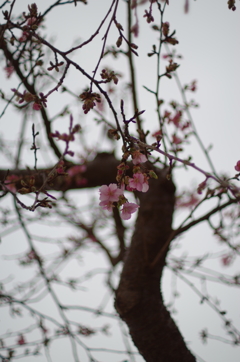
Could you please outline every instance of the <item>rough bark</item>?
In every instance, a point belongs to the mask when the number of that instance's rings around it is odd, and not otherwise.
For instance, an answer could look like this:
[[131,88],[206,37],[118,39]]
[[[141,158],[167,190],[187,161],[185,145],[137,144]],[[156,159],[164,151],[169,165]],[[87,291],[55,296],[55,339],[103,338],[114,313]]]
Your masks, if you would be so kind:
[[148,362],[174,362],[179,361],[190,362],[194,362],[195,358],[190,352],[186,346],[181,334],[171,317],[164,304],[162,294],[160,288],[160,283],[167,253],[168,250],[165,250],[161,259],[151,268],[151,264],[156,256],[165,245],[172,231],[171,226],[174,207],[174,193],[175,189],[174,184],[166,179],[166,169],[158,173],[160,179],[151,181],[149,191],[145,194],[139,195],[140,201],[140,208],[131,244],[125,260],[119,286],[116,295],[115,306],[120,316],[127,324],[134,343],[144,358]]

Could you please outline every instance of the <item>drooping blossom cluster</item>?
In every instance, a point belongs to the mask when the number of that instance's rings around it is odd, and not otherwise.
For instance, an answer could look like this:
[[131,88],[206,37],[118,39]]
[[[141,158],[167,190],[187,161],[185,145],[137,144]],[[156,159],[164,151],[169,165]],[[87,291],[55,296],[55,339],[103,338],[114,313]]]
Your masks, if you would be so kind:
[[[180,106],[175,102],[171,102],[170,105],[173,109],[173,112],[167,110],[163,111],[163,115],[162,119],[163,123],[169,124],[172,130],[173,128],[173,132],[171,132],[170,145],[171,143],[171,151],[178,152],[183,151],[183,146],[188,143],[189,137],[193,134],[191,125],[190,121],[184,119],[184,107]],[[161,130],[160,130],[153,133],[152,136],[158,140],[156,146],[160,148],[160,142],[163,135]],[[192,103],[188,105],[193,107],[197,106]]]
[[18,102],[20,104],[24,102],[31,103],[33,102],[32,108],[37,111],[39,111],[43,106],[46,107],[47,107],[47,97],[41,92],[40,91],[39,96],[32,94],[31,93],[26,91],[26,90],[22,93],[20,93],[17,89],[13,88],[14,89],[10,89],[14,92]]
[[121,216],[123,220],[128,220],[131,218],[131,214],[135,213],[139,207],[136,203],[128,203],[123,194],[123,189],[118,188],[117,184],[112,184],[108,185],[110,186],[105,185],[101,186],[99,190],[100,192],[100,201],[99,205],[105,210],[111,211],[114,206],[115,206],[114,203],[118,203],[119,205],[123,205],[122,209],[121,210]]
[[192,192],[186,193],[188,192],[183,192],[182,194],[177,197],[176,204],[176,208],[190,208],[194,207],[198,204],[199,200],[199,198],[195,193],[195,192],[190,193]]
[[79,95],[80,99],[82,100],[84,104],[83,103],[82,109],[83,109],[85,114],[86,114],[92,109],[96,106],[96,102],[99,103],[101,102],[101,99],[100,94],[91,92],[90,91],[86,91]]
[[114,206],[122,207],[120,211],[121,211],[121,216],[123,220],[129,220],[132,214],[136,212],[139,207],[137,204],[128,202],[123,193],[125,188],[129,191],[147,192],[149,188],[148,182],[148,178],[147,174],[142,172],[139,164],[147,162],[147,157],[138,150],[136,150],[131,153],[132,157],[132,161],[134,165],[133,172],[133,177],[125,176],[124,178],[124,173],[129,167],[126,162],[122,162],[118,167],[117,180],[120,186],[122,187],[118,187],[117,184],[104,185],[100,187],[100,201],[99,205],[105,210],[111,211]]
[[65,150],[63,154],[65,155],[74,156],[74,152],[69,150],[69,143],[75,140],[75,134],[79,132],[81,130],[81,126],[78,124],[77,124],[73,126],[73,117],[74,116],[70,115],[70,123],[68,135],[67,133],[62,133],[62,135],[59,131],[55,131],[55,133],[50,133],[50,137],[52,137],[65,142]]

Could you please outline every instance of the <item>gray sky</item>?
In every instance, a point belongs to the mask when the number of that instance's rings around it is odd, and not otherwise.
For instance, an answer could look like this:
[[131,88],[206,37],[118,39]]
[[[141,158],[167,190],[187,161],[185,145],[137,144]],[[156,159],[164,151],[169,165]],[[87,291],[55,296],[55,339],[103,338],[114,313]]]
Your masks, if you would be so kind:
[[[164,20],[169,21],[171,30],[176,29],[176,34],[179,44],[176,49],[183,57],[178,73],[183,84],[190,83],[193,79],[197,79],[198,91],[192,95],[200,107],[192,112],[195,124],[205,145],[214,144],[211,154],[216,170],[234,176],[234,166],[240,158],[239,140],[240,128],[239,104],[240,84],[240,51],[238,43],[238,34],[240,34],[240,7],[237,1],[237,10],[233,12],[228,10],[226,0],[204,0],[190,1],[190,14],[184,14],[183,10],[184,0],[170,0],[170,4],[165,13]],[[204,305],[200,305],[199,301],[182,282],[178,281],[178,289],[181,295],[176,304],[177,313],[175,317],[183,334],[191,349],[208,362],[238,362],[240,358],[239,348],[230,346],[217,341],[211,341],[204,346],[199,339],[199,331],[206,326],[211,334],[222,334],[221,323],[216,315]],[[55,45],[62,50],[67,50],[77,38],[82,40],[88,38],[99,24],[111,1],[90,0],[87,6],[80,4],[76,7],[72,5],[61,7],[47,18],[46,25],[47,35],[55,37]],[[154,88],[156,79],[155,60],[146,56],[155,41],[149,26],[142,17],[146,6],[139,8],[140,34],[134,41],[139,47],[139,58],[135,60],[139,93],[140,109],[146,110],[144,117],[146,127],[153,131],[158,130],[154,99],[142,86]],[[186,252],[194,257],[207,251],[214,253],[223,249],[213,238],[205,226],[190,231],[173,255],[182,255]],[[229,316],[240,328],[239,313],[239,291],[219,285],[211,286],[213,294],[219,295],[222,302],[222,308],[229,310]],[[88,136],[86,143],[88,147],[98,144],[102,150],[109,148],[109,144],[102,142],[102,132],[94,129],[94,124],[90,119],[84,120],[80,106],[73,103],[72,108],[74,119],[82,124]],[[101,33],[95,42],[85,50],[77,51],[74,57],[86,70],[91,71],[97,60],[96,53],[101,51]],[[61,287],[58,291],[62,298],[66,298],[66,303],[95,306],[96,295],[102,293],[102,284],[98,281],[87,286],[91,293],[83,293],[77,301],[74,293],[68,296],[61,294]],[[15,254],[22,253],[27,249],[22,232],[18,231],[2,238],[1,255],[10,255],[13,249]],[[90,267],[106,267],[105,259],[98,253],[87,253],[84,261],[74,262],[64,273],[71,275],[75,273],[80,263],[82,273]],[[5,135],[8,140],[13,141],[21,124],[15,113],[9,110],[1,122],[0,134]],[[180,100],[179,92],[173,80],[164,79],[161,86],[161,97],[167,100],[176,99]],[[197,184],[204,180],[195,170],[187,173],[181,172],[178,176],[179,188]],[[69,345],[62,341],[54,344],[52,348],[52,360],[56,359],[61,361],[69,359]],[[71,71],[67,83],[74,92],[80,92],[88,84],[77,72]],[[186,151],[187,155],[191,154],[195,162],[202,168],[208,171],[209,169],[198,145],[193,143]],[[63,95],[55,94],[48,100],[48,109],[51,116],[57,113],[65,100]],[[28,323],[28,319],[22,320],[11,320],[3,313],[1,317],[2,325],[1,332],[4,324],[10,331],[18,323],[19,328]],[[112,58],[105,58],[103,65],[109,65],[125,74],[129,71],[124,61],[113,62]],[[116,322],[110,348],[123,349],[120,333]],[[16,267],[16,273],[20,273],[15,263],[4,261],[0,279],[7,277]],[[86,342],[96,347],[109,347],[108,340],[98,336]],[[124,361],[121,355],[98,354],[99,360],[107,362]],[[163,283],[163,290],[167,301],[170,295],[171,276],[167,271]],[[1,76],[1,87],[7,91],[16,86],[14,78],[7,82],[2,71]],[[121,0],[117,20],[125,27],[125,3]],[[28,1],[17,0],[14,14],[27,10]],[[86,203],[88,193],[73,193],[73,199]],[[43,233],[43,227],[33,227],[34,233],[48,234],[52,230],[48,225]],[[49,0],[36,1],[41,13],[48,6]],[[68,124],[66,118],[56,125],[57,129],[67,130]],[[39,160],[43,165],[55,159],[52,155],[46,157],[42,155]],[[33,155],[26,151],[25,163],[30,166],[33,164]],[[50,254],[56,252],[56,247],[40,245],[42,249]],[[109,45],[117,41],[117,33],[114,28],[109,38]],[[219,259],[213,259],[211,267],[221,270],[221,265]],[[59,237],[71,231],[68,227],[55,231]],[[44,309],[54,314],[50,301],[46,299]],[[239,273],[239,266],[234,265],[225,271],[229,274],[234,271]],[[7,159],[0,155],[1,167],[8,167]],[[96,323],[96,318],[86,319],[87,326]],[[28,279],[28,269],[21,272],[21,278]],[[40,127],[34,111],[32,115],[34,121]],[[182,216],[178,214],[175,220],[176,226]],[[39,362],[47,361],[44,357],[38,357]],[[86,356],[81,354],[81,361],[85,362]],[[128,81],[126,75],[119,83]],[[81,321],[87,316],[81,312]],[[72,314],[72,318],[79,318],[78,314]],[[110,300],[108,309],[113,310]],[[32,135],[29,131],[29,143]],[[143,359],[136,357],[137,362]],[[163,62],[163,69],[167,63]]]

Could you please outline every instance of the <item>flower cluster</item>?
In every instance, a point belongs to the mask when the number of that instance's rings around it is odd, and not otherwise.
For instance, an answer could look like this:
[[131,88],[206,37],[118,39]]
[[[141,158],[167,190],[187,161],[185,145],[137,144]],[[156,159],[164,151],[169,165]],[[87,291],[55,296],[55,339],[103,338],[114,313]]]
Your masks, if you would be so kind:
[[18,192],[21,194],[27,194],[32,192],[36,192],[35,182],[35,178],[36,177],[32,176],[27,180],[26,179],[26,183],[24,180],[21,180],[21,185],[24,186],[20,189],[18,189]]
[[38,13],[38,9],[36,4],[34,3],[30,5],[28,5],[28,8],[29,12],[27,15],[24,11],[23,14],[27,25],[24,26],[24,30],[35,30],[39,27],[38,26],[42,19],[41,16],[42,15]]
[[176,202],[176,208],[190,208],[194,207],[198,204],[199,200],[199,197],[194,193],[196,192],[182,192],[181,195],[178,196]]
[[193,92],[195,92],[197,88],[197,82],[198,81],[194,80],[188,85],[185,85],[184,88],[184,90],[189,90]]
[[[163,111],[163,116],[162,118],[163,122],[169,124],[173,130],[170,141],[172,146],[171,151],[174,152],[179,152],[183,151],[184,145],[188,143],[189,137],[193,136],[193,133],[190,121],[184,120],[183,116],[184,114],[185,108],[174,102],[171,102],[170,105],[173,108],[174,112],[171,112],[167,110]],[[157,131],[152,134],[153,137],[157,138],[157,147],[160,147],[160,143],[162,136],[162,131]],[[192,103],[188,106],[194,106]]]
[[117,74],[113,71],[111,71],[107,69],[103,69],[101,73],[101,75],[100,73],[102,79],[105,80],[106,83],[109,82],[113,81],[116,86],[118,83],[118,78],[119,74]]
[[105,210],[111,211],[113,206],[113,202],[118,202],[119,198],[123,193],[123,191],[122,190],[118,188],[116,184],[110,184],[109,186],[105,185],[101,186],[99,192],[100,190],[100,203],[99,205]]
[[118,188],[116,184],[110,184],[109,186],[105,185],[101,186],[99,190],[100,192],[100,203],[99,205],[105,210],[111,211],[114,206],[114,203],[117,203],[123,206],[121,210],[121,216],[123,220],[128,220],[130,219],[132,214],[136,212],[139,207],[136,203],[128,203],[123,194],[123,190],[119,188]]
[[86,114],[92,109],[96,106],[96,102],[100,103],[101,102],[101,98],[99,94],[97,93],[95,93],[87,91],[85,92],[84,92],[79,96],[80,98],[84,103],[82,107],[82,110],[83,108],[85,114]]
[[33,106],[32,107],[33,109],[38,111],[39,110],[43,107],[41,106],[47,107],[47,100],[46,96],[42,93],[39,93],[39,96],[30,93],[25,90],[23,93],[20,93],[17,89],[13,88],[15,89],[11,89],[15,94],[17,98],[18,103],[20,104],[24,102],[30,103],[33,102]]
[[[131,151],[132,161],[134,165],[133,172],[133,177],[131,178],[128,176],[124,176],[126,171],[129,167],[126,163],[126,159],[118,167],[117,180],[121,187],[120,189],[116,184],[104,185],[100,187],[100,206],[105,210],[111,211],[114,206],[122,207],[121,212],[121,216],[123,220],[129,220],[132,214],[136,212],[139,207],[137,204],[128,202],[123,193],[125,186],[128,191],[132,191],[147,192],[149,188],[148,182],[148,178],[147,174],[142,172],[140,168],[139,164],[147,162],[147,157],[138,150]],[[149,175],[156,178],[154,171],[150,171],[154,174]],[[128,151],[126,157],[127,159],[130,154]]]
[[154,21],[154,17],[152,15],[151,11],[149,11],[145,10],[145,15],[142,17],[146,17],[147,23],[150,23]]
[[168,66],[166,66],[166,73],[168,73],[168,77],[171,78],[171,76],[169,76],[169,73],[174,72],[180,65],[172,61],[174,60],[170,59],[169,62]]
[[66,146],[65,147],[64,155],[74,156],[74,152],[70,151],[69,148],[69,143],[75,140],[75,136],[73,136],[81,130],[81,126],[78,124],[76,124],[73,128],[73,117],[74,116],[70,115],[70,122],[69,133],[62,133],[61,135],[59,131],[55,131],[55,133],[51,133],[50,136],[51,137],[56,138],[65,142]]
[[174,32],[170,35],[169,36],[170,26],[169,22],[166,22],[162,24],[162,30],[163,34],[165,37],[165,39],[163,41],[168,43],[172,45],[174,45],[178,44],[178,40],[175,38],[173,36],[175,32]]

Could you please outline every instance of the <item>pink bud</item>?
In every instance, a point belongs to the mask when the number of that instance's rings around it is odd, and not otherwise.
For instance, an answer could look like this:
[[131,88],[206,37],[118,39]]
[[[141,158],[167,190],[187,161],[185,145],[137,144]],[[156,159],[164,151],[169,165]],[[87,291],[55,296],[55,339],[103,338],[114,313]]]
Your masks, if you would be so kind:
[[42,105],[35,102],[32,107],[34,110],[39,111],[42,107]]
[[237,162],[237,163],[235,167],[235,170],[238,172],[240,172],[240,160],[238,161]]

